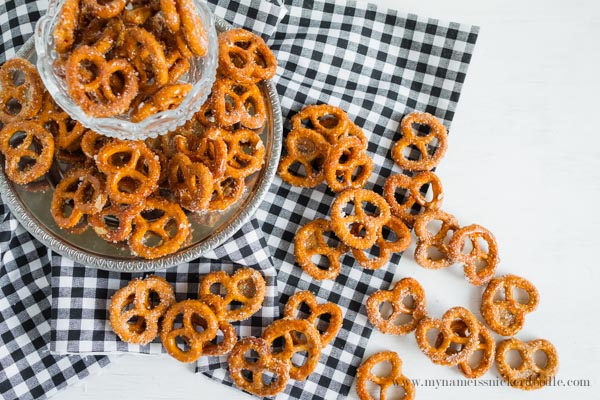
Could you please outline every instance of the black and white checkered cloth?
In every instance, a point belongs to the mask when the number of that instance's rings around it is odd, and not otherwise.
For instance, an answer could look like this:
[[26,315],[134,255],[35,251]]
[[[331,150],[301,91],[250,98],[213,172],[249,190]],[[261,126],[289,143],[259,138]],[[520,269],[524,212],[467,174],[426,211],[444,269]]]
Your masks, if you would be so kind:
[[[431,112],[450,127],[478,33],[476,27],[408,15],[362,3],[284,0],[287,12],[276,3],[243,0],[223,1],[219,2],[215,12],[229,21],[263,35],[280,62],[275,80],[281,99],[283,117],[287,119],[307,104],[326,103],[342,107],[354,122],[363,128],[369,140],[368,152],[374,159],[375,168],[367,187],[379,192],[386,177],[400,170],[391,162],[390,151],[393,142],[399,138],[398,127],[403,115],[414,110]],[[252,227],[229,242],[233,247],[251,233],[258,237],[263,235],[276,270],[280,297],[274,308],[281,307],[294,292],[309,289],[322,301],[333,301],[344,310],[344,323],[338,337],[325,348],[316,371],[304,382],[291,381],[279,399],[328,399],[344,397],[349,391],[372,330],[367,321],[364,306],[367,295],[390,284],[400,256],[396,254],[388,265],[376,271],[362,270],[350,255],[343,258],[342,272],[335,281],[316,282],[294,264],[293,239],[298,228],[314,219],[327,216],[335,195],[323,184],[314,189],[293,188],[276,177],[271,189],[256,215]],[[5,248],[3,252],[20,255],[24,262],[35,265],[46,257],[45,280],[52,272],[52,350],[64,352],[152,351],[150,349],[123,349],[106,328],[106,301],[122,279],[124,283],[130,276],[86,269],[46,250],[23,231],[24,238]],[[175,285],[179,296],[194,296],[198,276],[209,269],[220,268],[231,269],[234,264],[244,264],[245,255],[231,257],[230,247],[216,257],[228,256],[222,263],[205,259],[200,267],[183,266],[161,273]],[[40,15],[35,8],[43,10],[44,4],[15,5],[13,0],[8,2],[23,13],[8,12],[7,19],[0,4],[0,24],[3,34],[9,29],[15,30],[14,37],[32,30],[24,27]],[[231,386],[231,382],[222,360],[203,360],[198,366],[198,371]],[[23,40],[3,37],[6,56],[13,54],[8,48]],[[38,353],[49,341],[40,340],[32,344],[30,353]],[[0,230],[0,244],[6,235],[15,235],[6,223]],[[257,322],[251,330],[253,335],[259,335],[265,322]],[[58,383],[45,393],[67,383],[68,379],[54,379]],[[2,217],[16,223],[5,208]],[[12,388],[20,383],[17,377],[9,381]],[[84,366],[74,374],[81,376],[87,370]]]

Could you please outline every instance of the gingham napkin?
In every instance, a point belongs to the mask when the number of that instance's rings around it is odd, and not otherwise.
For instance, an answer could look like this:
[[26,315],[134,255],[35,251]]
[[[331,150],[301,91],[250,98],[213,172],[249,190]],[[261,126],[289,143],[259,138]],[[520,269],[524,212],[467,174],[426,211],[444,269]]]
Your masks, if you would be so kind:
[[[325,103],[342,107],[357,125],[361,126],[369,139],[368,153],[374,160],[374,171],[366,187],[381,193],[383,183],[390,174],[402,171],[391,160],[392,143],[399,139],[399,122],[406,113],[416,110],[435,114],[449,129],[477,38],[477,27],[408,15],[363,3],[345,2],[284,0],[288,13],[269,42],[269,46],[276,54],[279,65],[275,80],[281,99],[282,113],[288,130],[290,117],[308,104]],[[323,184],[313,189],[294,188],[277,177],[256,215],[262,226],[278,271],[279,288],[281,292],[280,307],[298,290],[311,290],[321,302],[330,301],[339,305],[344,313],[343,326],[335,340],[324,349],[318,366],[305,382],[290,381],[284,393],[276,399],[333,399],[347,397],[373,328],[367,320],[364,304],[368,295],[381,288],[388,288],[401,256],[395,254],[388,265],[376,271],[364,270],[349,256],[344,256],[341,274],[335,281],[315,281],[295,263],[293,239],[299,228],[314,219],[328,217],[335,194]],[[231,381],[225,368],[207,372],[204,367],[198,371],[231,385]]]
[[[371,180],[366,186],[380,192],[383,181],[390,173],[401,171],[390,161],[391,144],[399,138],[398,125],[403,115],[413,110],[430,112],[450,126],[479,30],[475,27],[407,15],[365,4],[312,1],[308,2],[286,0],[287,16],[277,24],[284,11],[271,3],[275,13],[257,13],[255,7],[243,7],[244,0],[220,2],[217,13],[237,25],[262,33],[270,26],[275,26],[277,32],[267,40],[279,62],[276,80],[282,103],[282,112],[285,120],[307,104],[327,103],[343,107],[369,138],[368,152],[374,159],[375,167]],[[362,270],[349,255],[343,258],[342,274],[334,281],[316,282],[294,264],[293,238],[298,228],[313,219],[327,216],[335,194],[322,185],[314,189],[291,187],[277,177],[256,216],[276,268],[281,307],[294,292],[309,289],[322,301],[331,301],[341,306],[345,317],[339,336],[324,350],[317,370],[304,382],[291,381],[279,399],[327,399],[345,397],[348,393],[372,330],[367,322],[364,306],[366,296],[379,289],[389,287],[400,256],[396,254],[387,266],[377,271]],[[85,303],[85,295],[67,293],[61,297],[56,291],[60,287],[72,290],[74,282],[84,282],[89,273],[95,286],[105,281],[106,297],[114,283],[107,283],[109,274],[66,265],[67,260],[53,256],[48,263],[60,262],[62,266],[51,268],[53,285],[62,278],[62,270],[81,271],[77,281],[67,276],[65,286],[56,283],[52,295],[63,300],[65,305],[56,309],[55,321],[59,322],[58,311],[76,310],[68,319],[88,324],[97,318],[82,316],[106,311]],[[231,386],[231,382],[222,360],[206,360],[198,366],[198,371]],[[24,244],[16,242],[17,251],[36,262],[39,257],[39,244],[27,236]],[[14,28],[28,17],[12,15],[9,28]],[[0,25],[5,33],[6,22],[0,6]],[[92,338],[79,346],[93,347],[96,340]],[[31,3],[28,10],[35,16],[37,3]],[[97,342],[104,342],[106,331],[101,330]],[[73,338],[83,330],[88,328],[74,328]],[[84,365],[76,375],[81,376],[87,370]],[[263,320],[255,330],[257,335],[264,325]],[[195,291],[194,287],[185,285],[190,295]],[[20,383],[16,377],[10,383],[13,387]],[[176,277],[173,282],[193,279]],[[66,304],[73,298],[75,307]],[[185,297],[186,288],[178,291]],[[0,228],[0,239],[6,232]],[[224,266],[229,269],[231,262],[227,261]],[[58,334],[54,346],[60,343]],[[4,38],[5,45],[11,41]]]

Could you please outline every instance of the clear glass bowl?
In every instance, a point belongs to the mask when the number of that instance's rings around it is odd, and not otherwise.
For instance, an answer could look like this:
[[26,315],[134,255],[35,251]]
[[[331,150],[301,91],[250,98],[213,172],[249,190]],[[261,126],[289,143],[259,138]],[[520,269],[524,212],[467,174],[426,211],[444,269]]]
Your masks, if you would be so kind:
[[58,105],[63,109],[74,119],[78,121],[86,127],[104,135],[122,139],[137,140],[153,137],[171,131],[184,124],[197,112],[208,97],[216,77],[218,51],[217,36],[213,15],[204,1],[200,0],[193,0],[194,4],[206,31],[208,39],[208,50],[205,56],[190,60],[190,68],[187,74],[179,80],[193,84],[193,88],[177,108],[157,113],[137,123],[131,122],[128,115],[123,115],[107,118],[98,118],[89,116],[71,99],[65,82],[57,73],[53,67],[54,61],[59,57],[54,48],[54,41],[53,32],[58,20],[57,16],[62,6],[63,0],[50,0],[47,14],[37,22],[35,33],[35,46],[37,54],[37,68],[46,87]]

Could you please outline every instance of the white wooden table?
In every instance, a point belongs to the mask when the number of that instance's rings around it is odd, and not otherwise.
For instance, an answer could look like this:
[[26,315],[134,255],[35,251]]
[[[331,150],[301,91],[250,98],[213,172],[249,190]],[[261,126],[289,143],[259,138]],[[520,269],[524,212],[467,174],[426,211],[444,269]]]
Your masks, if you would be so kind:
[[[502,259],[498,272],[522,275],[536,284],[542,298],[538,310],[526,317],[526,327],[517,337],[527,340],[544,336],[558,348],[560,360],[559,379],[589,383],[589,387],[550,387],[531,393],[499,386],[495,366],[481,381],[483,386],[456,387],[462,377],[457,370],[433,365],[416,347],[414,336],[393,337],[374,332],[367,355],[386,349],[397,351],[403,359],[405,376],[423,381],[417,389],[417,399],[440,399],[458,397],[465,399],[564,399],[566,394],[578,399],[600,399],[600,267],[595,256],[600,243],[600,213],[598,209],[600,190],[600,133],[596,127],[600,94],[600,54],[597,43],[600,38],[600,2],[593,0],[537,0],[517,1],[495,0],[480,1],[470,0],[376,0],[379,5],[427,16],[481,25],[481,31],[452,129],[447,155],[437,170],[446,190],[444,208],[465,224],[478,222],[493,231],[498,240]],[[155,399],[250,399],[247,395],[192,373],[192,368],[167,357],[141,356],[123,356],[99,374],[57,395],[56,400]],[[464,305],[478,313],[481,290],[469,285],[455,270],[427,271],[415,264],[409,248],[397,269],[398,277],[413,276],[421,282],[427,292],[429,312],[437,317],[454,305]],[[424,387],[426,379],[447,381]],[[353,388],[349,398],[358,399]]]

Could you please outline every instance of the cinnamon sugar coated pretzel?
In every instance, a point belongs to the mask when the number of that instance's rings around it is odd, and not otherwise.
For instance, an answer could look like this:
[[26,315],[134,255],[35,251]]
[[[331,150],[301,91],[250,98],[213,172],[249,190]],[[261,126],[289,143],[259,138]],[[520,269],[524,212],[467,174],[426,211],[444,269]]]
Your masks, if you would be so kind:
[[[463,307],[454,307],[445,312],[441,319],[435,319],[427,317],[420,320],[416,328],[415,334],[417,343],[422,352],[434,363],[440,365],[454,366],[465,361],[475,350],[479,342],[479,328],[480,324],[472,313]],[[427,335],[430,329],[435,329],[439,330],[442,339],[432,345],[429,341]],[[466,326],[467,335],[462,335],[455,331],[451,325],[457,321],[462,321]],[[453,350],[452,345],[461,347],[459,351]]]
[[[128,285],[120,289],[113,295],[109,308],[111,328],[125,342],[136,344],[149,344],[159,333],[159,320],[171,305],[175,303],[175,297],[173,289],[163,278],[153,275],[142,280],[138,279],[132,280]],[[158,304],[152,304],[151,293],[158,295],[159,300]],[[129,309],[132,304],[133,308]]]
[[[453,264],[454,260],[451,258],[446,237],[451,232],[457,231],[460,227],[455,217],[441,210],[429,210],[418,216],[415,221],[414,230],[417,237],[417,244],[414,255],[416,262],[423,267],[430,269],[438,269],[447,267]],[[437,221],[441,222],[441,228],[435,233],[429,231],[428,224],[433,221]],[[429,252],[432,248],[439,252],[440,256],[432,256]]]
[[[284,308],[284,318],[297,319],[300,305],[304,304],[308,307],[310,312],[306,320],[314,325],[320,332],[321,345],[323,348],[333,340],[341,328],[343,321],[342,309],[337,305],[331,302],[319,304],[314,294],[309,291],[299,291],[289,298]],[[329,315],[329,323],[327,329],[321,332],[317,324],[319,320],[324,315]]]
[[[420,206],[424,211],[433,210],[438,210],[441,206],[443,198],[443,191],[441,183],[438,177],[432,172],[427,171],[416,174],[413,178],[400,174],[392,175],[388,177],[384,185],[384,197],[390,206],[392,214],[402,219],[407,225],[412,226],[415,221],[417,216],[413,213],[413,206]],[[425,184],[431,184],[432,198],[429,202],[421,193],[421,189]],[[400,203],[397,199],[398,189],[403,189],[407,191],[404,201]]]
[[[539,293],[533,284],[526,279],[513,275],[507,275],[505,276],[492,279],[487,286],[482,296],[481,309],[481,313],[486,323],[497,333],[504,336],[513,336],[521,330],[525,322],[525,315],[535,310],[539,302]],[[515,288],[523,291],[527,294],[528,300],[523,303],[515,298]],[[496,298],[501,295],[500,299]]]
[[[223,271],[212,272],[204,276],[200,281],[199,294],[200,299],[206,298],[206,296],[216,294],[210,291],[213,285],[220,285],[225,292],[224,296],[218,293],[224,299],[227,309],[224,313],[222,318],[229,322],[246,320],[258,311],[261,307],[265,297],[266,289],[266,284],[264,279],[260,272],[251,268],[241,268],[231,275]],[[242,303],[241,307],[234,309],[230,306],[233,301]]]
[[[467,279],[471,284],[479,286],[488,282],[493,276],[500,260],[498,254],[498,247],[495,238],[491,232],[482,226],[473,224],[459,229],[455,231],[448,245],[449,257],[455,261],[464,264],[465,275]],[[467,239],[471,242],[472,248],[468,254],[463,252]],[[487,251],[479,244],[479,239],[483,240],[487,245]]]
[[[209,306],[199,300],[184,300],[173,305],[168,309],[162,321],[162,326],[160,334],[162,343],[168,353],[177,360],[186,363],[194,362],[201,356],[204,345],[212,340],[216,337],[218,329],[218,322],[217,318]],[[186,349],[182,349],[178,346],[176,341],[178,337],[186,341]],[[178,315],[182,315],[182,327],[175,327],[175,321]],[[199,332],[197,326],[204,328]]]
[[[401,127],[402,138],[396,142],[392,149],[392,157],[397,164],[404,170],[413,171],[428,171],[436,167],[444,155],[447,147],[447,131],[443,124],[435,117],[428,113],[413,112],[402,118]],[[410,146],[414,146],[420,152],[420,158],[416,160],[411,160],[404,155],[405,150]],[[413,131],[413,124],[423,125],[429,128],[430,132],[424,136],[420,136]],[[429,147],[434,145],[434,141],[438,141],[432,154],[430,154]]]
[[[376,353],[363,362],[357,371],[356,380],[357,380],[356,387],[357,393],[360,400],[387,400],[387,391],[393,386],[399,386],[403,388],[405,393],[399,400],[410,400],[415,398],[415,387],[411,380],[405,377],[402,372],[402,361],[396,352],[389,351]],[[391,365],[391,371],[385,376],[381,376],[373,372],[374,368],[378,363],[389,362]],[[366,386],[370,381],[379,387],[378,397],[373,397]]]
[[[287,362],[290,366],[290,378],[297,380],[305,380],[314,370],[318,364],[321,353],[322,347],[321,339],[319,333],[312,323],[306,320],[291,319],[283,318],[275,321],[264,330],[262,337],[269,346],[273,347],[275,341],[280,338],[283,338],[283,348],[279,351],[273,353],[273,357],[282,361]],[[306,360],[303,365],[299,366],[295,365],[292,361],[293,354],[305,351],[306,355]],[[303,340],[298,340],[299,335]]]
[[[248,392],[262,397],[267,396],[273,396],[284,390],[290,377],[289,373],[290,369],[289,363],[275,358],[268,343],[262,338],[248,337],[239,341],[234,347],[228,358],[229,370],[230,375],[236,386]],[[255,360],[248,360],[245,355],[249,351],[254,351],[259,357]],[[273,375],[274,379],[266,383],[263,377],[266,371]],[[244,370],[251,372],[250,376],[244,374]]]
[[[336,235],[348,246],[358,249],[366,249],[372,246],[376,241],[381,227],[388,222],[391,216],[390,209],[386,201],[379,195],[372,191],[364,189],[348,189],[341,193],[335,200],[332,205],[331,212],[331,226]],[[361,233],[353,234],[351,227],[355,224],[361,225],[361,230],[366,231],[363,237]],[[376,211],[373,215],[363,208],[363,203],[369,204],[375,207]],[[351,214],[346,214],[345,208],[353,203],[353,210]]]
[[241,83],[253,83],[272,78],[276,72],[277,62],[273,54],[261,37],[243,29],[238,29],[229,30],[219,35],[219,72],[228,77],[232,78]]
[[[326,242],[324,235],[327,232],[332,232],[331,222],[325,219],[315,219],[299,229],[294,239],[294,252],[297,262],[303,270],[317,280],[334,279],[339,275],[341,268],[341,264],[340,257],[348,251],[348,247],[341,242],[334,247]],[[328,261],[328,269],[324,269],[313,262],[313,255],[320,255],[326,257]]]
[[[515,338],[510,338],[499,343],[497,348],[495,361],[501,377],[513,387],[524,390],[534,390],[539,389],[548,384],[558,371],[558,357],[556,349],[553,344],[544,339],[538,339],[527,342],[523,342]],[[512,350],[516,350],[520,353],[521,363],[516,367],[512,367],[507,360],[507,353]],[[534,359],[534,354],[537,350],[544,353],[547,361],[543,366],[538,365]]]
[[[366,306],[367,313],[369,320],[377,329],[386,334],[401,335],[407,334],[414,330],[420,321],[427,316],[425,292],[417,280],[410,278],[404,278],[397,282],[392,290],[380,290],[375,292],[367,299]],[[389,303],[392,309],[391,313],[386,319],[381,313],[380,307],[385,303]],[[395,320],[403,315],[410,316],[410,321],[402,324],[396,324]],[[403,301],[410,297],[412,300],[412,305],[408,306]]]
[[[375,243],[379,251],[378,256],[369,258],[365,253],[365,250],[352,248],[352,253],[355,258],[361,267],[373,270],[378,269],[387,264],[391,257],[392,253],[397,252],[401,252],[405,250],[410,246],[411,240],[410,230],[399,218],[392,216],[388,222],[382,225]],[[394,234],[396,240],[387,240],[384,236],[384,227]],[[358,234],[362,226],[356,223],[353,227],[353,233]]]

